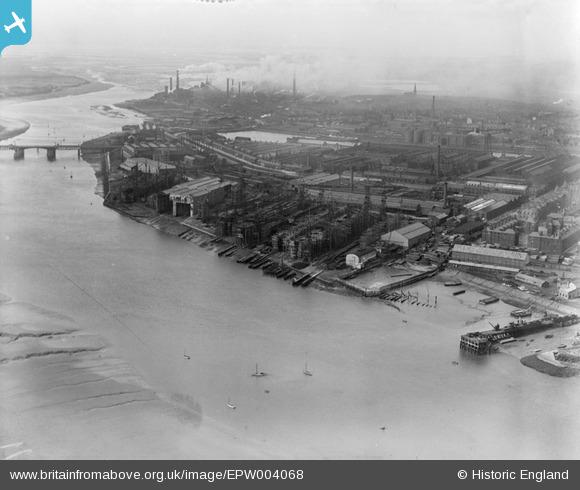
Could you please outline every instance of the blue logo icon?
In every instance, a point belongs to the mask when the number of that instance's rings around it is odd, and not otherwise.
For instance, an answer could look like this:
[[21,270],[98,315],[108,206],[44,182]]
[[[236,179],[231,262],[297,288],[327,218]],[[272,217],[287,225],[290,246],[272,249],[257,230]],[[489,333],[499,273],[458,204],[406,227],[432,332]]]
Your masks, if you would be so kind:
[[30,41],[32,31],[31,0],[0,0],[0,26],[2,26],[0,30],[0,53],[5,47],[13,45],[22,45],[26,44]]

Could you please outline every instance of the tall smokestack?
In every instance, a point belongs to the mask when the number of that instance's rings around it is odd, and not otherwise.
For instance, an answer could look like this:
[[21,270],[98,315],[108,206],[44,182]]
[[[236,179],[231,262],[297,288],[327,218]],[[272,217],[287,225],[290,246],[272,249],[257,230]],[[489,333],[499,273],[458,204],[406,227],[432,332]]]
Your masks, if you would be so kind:
[[353,192],[354,190],[354,169],[355,168],[351,167],[351,171],[350,186],[350,192]]
[[447,202],[448,198],[448,183],[446,182],[444,182],[443,195],[443,207],[446,208],[448,204]]
[[296,98],[296,75],[294,71],[293,82],[293,96],[295,100]]
[[238,94],[240,97],[241,93],[241,82],[238,82]]
[[433,120],[435,117],[435,96],[432,97],[432,101],[431,116]]
[[172,92],[173,90],[173,79],[174,78],[170,77],[170,83],[169,88],[170,86],[169,91]]
[[177,70],[176,73],[176,90],[179,90],[180,86],[179,88],[179,70]]
[[226,90],[227,98],[229,98],[229,84],[230,80],[231,79],[227,78],[227,86]]

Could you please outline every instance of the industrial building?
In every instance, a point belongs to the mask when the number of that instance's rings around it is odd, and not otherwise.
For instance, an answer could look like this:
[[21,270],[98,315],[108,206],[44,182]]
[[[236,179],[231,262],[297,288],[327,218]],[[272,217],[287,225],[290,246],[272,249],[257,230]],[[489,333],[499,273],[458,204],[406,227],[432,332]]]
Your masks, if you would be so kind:
[[461,224],[454,229],[453,233],[462,237],[466,240],[471,240],[479,236],[481,232],[485,226],[485,223],[481,221],[468,221],[462,224]]
[[507,159],[474,171],[463,177],[471,181],[488,182],[511,180],[515,177],[523,179],[525,183],[549,189],[566,181],[572,181],[580,174],[579,157],[561,154],[556,156],[521,156],[511,159]]
[[407,248],[411,248],[420,242],[427,239],[431,236],[431,229],[421,223],[418,222],[382,235],[381,240],[387,244],[393,244]]
[[237,184],[217,178],[209,177],[204,177],[179,184],[163,192],[163,194],[167,195],[172,203],[173,216],[193,216],[200,212],[204,205],[211,207],[224,201],[231,188]]
[[146,158],[129,158],[119,166],[120,170],[129,173],[137,171],[144,173],[157,175],[176,170],[175,166],[170,164]]
[[529,262],[529,254],[522,252],[508,251],[504,250],[475,246],[455,245],[452,250],[452,259],[460,263],[465,262],[479,264],[485,264],[510,268],[515,269],[520,269],[526,266]]
[[365,263],[372,259],[376,257],[376,250],[370,247],[369,248],[359,249],[351,252],[346,255],[346,265],[351,267],[354,269],[361,269]]
[[338,174],[334,174],[323,172],[319,172],[314,174],[291,180],[288,183],[288,188],[297,191],[302,185],[308,187],[323,186],[335,183],[341,178]]
[[519,272],[515,277],[515,279],[523,283],[542,288],[550,286],[547,280]]
[[139,157],[165,161],[178,161],[183,158],[187,151],[186,149],[173,145],[154,141],[150,142],[144,142],[129,144],[125,144],[122,148],[122,154],[124,159]]
[[515,208],[521,204],[523,197],[521,196],[510,194],[493,193],[491,194],[487,194],[465,205],[465,210],[468,215],[474,217],[478,217],[487,220],[493,219]]

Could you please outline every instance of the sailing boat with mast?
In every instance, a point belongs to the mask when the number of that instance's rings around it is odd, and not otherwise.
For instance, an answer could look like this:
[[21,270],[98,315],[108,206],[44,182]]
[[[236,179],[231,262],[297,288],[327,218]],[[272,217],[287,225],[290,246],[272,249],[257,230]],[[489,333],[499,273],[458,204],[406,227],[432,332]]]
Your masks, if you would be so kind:
[[252,376],[257,377],[262,377],[267,376],[267,373],[262,371],[259,371],[258,369],[258,365],[256,362],[256,369],[255,373],[252,373]]
[[309,370],[308,372],[307,364],[306,362],[303,372],[303,373],[308,376],[312,376],[312,374]]
[[228,408],[232,409],[236,409],[236,406],[231,403],[230,401],[230,397],[228,397],[227,406]]

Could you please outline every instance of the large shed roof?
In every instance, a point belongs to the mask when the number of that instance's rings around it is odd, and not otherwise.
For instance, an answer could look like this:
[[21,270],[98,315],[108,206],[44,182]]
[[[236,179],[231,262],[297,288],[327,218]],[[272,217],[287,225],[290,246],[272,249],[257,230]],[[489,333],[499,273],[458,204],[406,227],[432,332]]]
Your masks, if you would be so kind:
[[528,260],[528,254],[524,252],[510,251],[506,250],[482,247],[475,246],[461,245],[457,244],[453,247],[452,252],[460,252],[467,253],[484,256],[503,258],[524,261]]

